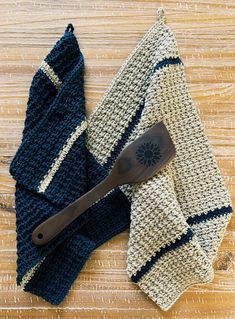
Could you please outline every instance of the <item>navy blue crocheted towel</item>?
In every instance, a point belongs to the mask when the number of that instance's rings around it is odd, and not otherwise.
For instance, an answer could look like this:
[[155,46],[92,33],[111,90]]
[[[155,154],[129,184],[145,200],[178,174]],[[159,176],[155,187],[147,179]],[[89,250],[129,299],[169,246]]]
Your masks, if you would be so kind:
[[33,78],[30,89],[25,121],[21,143],[10,165],[10,172],[16,181],[15,201],[16,205],[17,257],[17,283],[25,290],[42,297],[53,304],[59,304],[64,298],[73,282],[79,273],[91,252],[97,247],[115,235],[129,227],[130,221],[130,203],[118,188],[94,205],[84,214],[75,221],[61,234],[46,246],[38,247],[31,242],[31,233],[37,225],[63,208],[97,184],[108,174],[108,170],[100,165],[91,153],[86,149],[86,124],[84,90],[84,60],[71,25],[68,26],[64,34],[45,58]]

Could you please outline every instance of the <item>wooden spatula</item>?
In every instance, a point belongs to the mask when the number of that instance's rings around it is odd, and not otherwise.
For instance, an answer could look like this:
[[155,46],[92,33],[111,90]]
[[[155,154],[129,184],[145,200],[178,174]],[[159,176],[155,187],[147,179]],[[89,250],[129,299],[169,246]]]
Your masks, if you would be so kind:
[[120,153],[115,163],[108,176],[101,182],[92,189],[76,200],[68,206],[36,227],[32,234],[32,239],[33,243],[40,246],[46,244],[56,236],[84,212],[93,204],[106,195],[109,191],[118,186],[129,183],[141,182],[151,177],[166,165],[175,155],[175,148],[168,132],[163,122],[159,122],[154,125],[138,138],[123,149]]

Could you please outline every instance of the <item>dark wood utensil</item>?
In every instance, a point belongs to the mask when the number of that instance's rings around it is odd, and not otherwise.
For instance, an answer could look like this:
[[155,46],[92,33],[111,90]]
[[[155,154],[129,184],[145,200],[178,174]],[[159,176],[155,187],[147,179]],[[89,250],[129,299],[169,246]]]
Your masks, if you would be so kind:
[[108,176],[101,182],[92,189],[76,200],[68,206],[36,227],[32,234],[32,240],[35,245],[44,245],[55,237],[71,223],[83,213],[93,204],[106,195],[109,191],[118,186],[129,183],[141,182],[151,177],[164,167],[168,162],[172,160],[175,155],[175,148],[168,132],[162,121],[154,125],[134,141],[125,147],[120,153],[115,163]]

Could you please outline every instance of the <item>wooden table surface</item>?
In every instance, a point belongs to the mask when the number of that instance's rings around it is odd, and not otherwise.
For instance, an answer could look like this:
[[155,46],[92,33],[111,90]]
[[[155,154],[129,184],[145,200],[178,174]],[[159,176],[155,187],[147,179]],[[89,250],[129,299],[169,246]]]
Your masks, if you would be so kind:
[[8,173],[9,164],[19,145],[23,128],[28,92],[32,77],[43,59],[63,32],[69,22],[73,23],[86,63],[85,83],[86,89],[87,112],[91,111],[101,97],[113,77],[128,55],[147,30],[154,23],[156,10],[161,4],[165,7],[166,21],[173,30],[177,40],[181,57],[184,62],[189,88],[204,124],[226,184],[235,203],[235,62],[234,58],[235,46],[235,0],[218,0],[202,1],[198,0],[176,1],[151,1],[137,0],[115,1],[105,0],[91,1],[87,0],[75,1],[20,0],[14,1],[0,0],[0,79],[1,83],[0,96],[0,274],[0,318],[160,318],[208,318],[235,318],[235,214],[229,224],[215,263],[215,277],[212,283],[194,286],[187,291],[168,312],[163,312],[133,283],[129,280],[125,270],[128,231],[123,232],[93,252],[63,303],[56,307],[29,293],[23,292],[16,286],[16,243],[14,201],[14,182]]

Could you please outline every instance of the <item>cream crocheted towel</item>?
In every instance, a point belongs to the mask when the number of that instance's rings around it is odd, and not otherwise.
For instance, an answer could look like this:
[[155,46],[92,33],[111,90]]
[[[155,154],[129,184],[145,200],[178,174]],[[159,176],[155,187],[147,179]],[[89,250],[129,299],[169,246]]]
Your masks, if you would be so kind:
[[[131,221],[127,255],[127,272],[130,278],[155,302],[164,310],[168,310],[188,287],[197,283],[210,282],[213,278],[213,263],[219,246],[232,213],[231,201],[210,146],[197,110],[190,94],[186,81],[184,67],[177,46],[176,40],[170,28],[166,25],[164,9],[160,7],[157,12],[157,21],[147,32],[130,55],[115,77],[100,102],[88,118],[87,139],[87,146],[102,166],[107,161],[107,157],[114,158],[113,154],[135,139],[154,123],[163,120],[171,136],[176,147],[176,157],[165,169],[145,182],[132,185],[121,186],[121,189],[131,201]],[[114,161],[110,161],[111,167]]]

